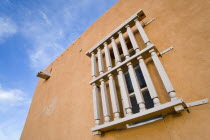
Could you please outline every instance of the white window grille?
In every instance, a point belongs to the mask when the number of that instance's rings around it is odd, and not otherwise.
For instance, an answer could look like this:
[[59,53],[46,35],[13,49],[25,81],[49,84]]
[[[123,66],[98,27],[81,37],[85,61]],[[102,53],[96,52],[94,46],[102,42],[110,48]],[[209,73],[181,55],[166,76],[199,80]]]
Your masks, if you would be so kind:
[[[142,26],[140,22],[142,20],[146,17],[143,11],[139,10],[137,13],[132,16],[97,44],[86,53],[87,56],[91,57],[92,71],[92,76],[93,80],[89,82],[93,87],[93,98],[94,112],[95,126],[91,130],[96,134],[100,134],[103,132],[109,131],[116,128],[120,126],[131,124],[135,124],[135,122],[146,120],[150,118],[154,118],[154,120],[148,120],[151,122],[158,119],[156,116],[161,116],[164,114],[174,111],[178,112],[183,110],[186,106],[183,100],[177,97],[176,93],[162,64],[158,57],[157,53],[159,53],[155,45],[151,43]],[[161,103],[151,77],[144,60],[151,57],[151,58],[160,76],[166,90],[171,100],[169,102],[162,104]],[[134,36],[132,29],[135,25],[146,47],[141,50]],[[134,64],[138,64],[140,68],[145,81],[146,86],[142,86],[139,82],[139,77],[135,69]],[[152,107],[145,106],[145,98],[143,94],[148,94],[152,102]],[[130,80],[130,84],[132,84],[133,92],[129,94],[129,89],[128,81],[126,84],[126,74],[129,74]],[[134,112],[134,108],[132,106],[132,100],[134,100],[130,98],[135,98],[139,111]],[[125,34],[127,34],[131,44],[132,48],[129,48],[125,40]],[[119,86],[120,90],[117,93],[116,86]],[[107,91],[107,87],[106,83],[108,83],[109,88],[109,92]],[[122,115],[121,110],[124,110],[124,115]],[[119,101],[119,95],[122,98]],[[106,69],[104,63],[104,62],[106,62]],[[110,95],[110,101],[108,100]],[[122,106],[120,103],[122,100]]]

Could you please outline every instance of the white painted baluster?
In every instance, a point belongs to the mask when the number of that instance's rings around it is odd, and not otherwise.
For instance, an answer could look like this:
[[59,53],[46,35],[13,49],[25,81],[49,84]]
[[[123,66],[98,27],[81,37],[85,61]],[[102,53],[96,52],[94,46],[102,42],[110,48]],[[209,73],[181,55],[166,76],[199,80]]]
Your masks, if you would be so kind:
[[116,64],[120,64],[121,62],[121,58],[119,54],[119,49],[118,51],[117,45],[113,36],[111,39],[111,42],[114,54],[115,58],[115,60]]
[[137,102],[139,105],[140,111],[142,111],[146,110],[145,105],[144,99],[142,94],[140,86],[136,75],[135,71],[131,62],[130,62],[128,63],[127,63],[129,75],[130,75],[132,85],[133,85],[134,92]]
[[104,46],[105,55],[106,63],[108,69],[109,71],[112,67],[112,63],[109,49],[107,44],[105,41]]
[[175,89],[174,91],[174,89],[164,68],[163,67],[163,66],[158,57],[155,51],[154,50],[153,48],[151,51],[150,49],[150,51],[152,58],[153,61],[159,74],[164,85],[166,89],[166,90],[168,93],[172,101],[173,101],[179,98],[176,97]]
[[[129,62],[127,65],[128,67],[128,71],[131,78],[131,80],[134,90],[135,96],[137,100],[137,102],[139,105],[141,111],[144,111],[145,109],[145,105],[143,97],[141,91],[138,81],[135,71],[133,67],[132,63]],[[128,49],[122,34],[121,32],[118,32],[120,41],[124,56],[126,57],[126,59],[130,57]]]
[[98,88],[95,83],[91,85],[93,86],[93,100],[94,112],[94,116],[95,124],[98,125],[100,124],[100,108],[99,99],[99,95]]
[[104,73],[104,67],[103,58],[102,54],[101,49],[100,47],[97,48],[98,54],[97,52],[98,56],[98,63],[99,73],[102,74]]
[[139,64],[143,75],[147,86],[149,92],[151,97],[153,100],[154,106],[160,105],[160,101],[158,97],[158,95],[156,91],[150,75],[145,63],[142,57],[141,56],[137,58],[139,60]]
[[[149,91],[150,95],[153,100],[154,104],[154,106],[160,105],[160,101],[159,99],[153,83],[147,68],[145,63],[142,57],[141,56],[137,58],[139,60],[139,64],[143,75]],[[131,41],[133,47],[136,52],[140,51],[139,47],[132,31],[130,27],[129,26],[128,24],[127,26],[126,26],[129,37]]]
[[[120,68],[116,71],[118,71],[118,78],[120,89],[121,96],[123,101],[123,105],[126,113],[126,115],[131,115],[132,113],[132,108],[129,95],[125,79],[124,75],[121,68]],[[116,61],[117,64],[120,64],[121,62],[121,60],[117,46],[114,38],[112,36],[111,40],[112,42],[112,46],[113,48],[114,54]]]
[[93,79],[97,77],[97,72],[96,67],[97,69],[96,62],[96,58],[94,52],[92,52],[91,55],[91,64],[92,70],[91,68],[92,72],[92,75]]
[[110,120],[110,111],[109,104],[108,100],[107,91],[104,79],[102,79],[100,80],[101,84],[100,87],[101,93],[102,105],[104,117],[105,122],[109,122]]
[[131,115],[132,113],[132,108],[129,95],[125,79],[124,75],[121,68],[120,68],[116,71],[118,71],[118,79],[121,93],[122,101],[123,99],[123,104],[126,114],[127,115]]
[[138,44],[131,29],[129,25],[127,25],[126,28],[127,28],[127,32],[131,42],[133,48],[136,52],[140,51],[139,48]]
[[[93,98],[94,114],[95,124],[98,125],[100,124],[100,109],[99,98],[99,94],[97,85],[94,83],[92,84],[93,88]],[[96,62],[96,58],[94,52],[91,53],[91,57],[92,73],[92,77],[93,79],[97,77],[97,72],[96,67],[97,69]]]
[[121,32],[120,30],[118,33],[119,34],[119,38],[120,42],[123,52],[124,55],[126,59],[130,57],[130,55],[126,44],[122,33]]
[[110,93],[112,105],[113,113],[114,113],[114,117],[115,119],[119,119],[120,117],[120,111],[118,99],[117,94],[116,88],[115,81],[112,74],[110,74],[108,75],[109,79],[109,83]]
[[[110,74],[108,75],[109,79],[109,81],[110,95],[112,104],[113,114],[114,112],[114,117],[115,119],[119,119],[120,117],[120,112],[118,100],[116,88],[115,82],[112,74]],[[110,53],[107,43],[105,41],[104,46],[105,54],[107,67],[109,71],[112,67],[112,65]]]
[[143,40],[146,45],[147,46],[151,44],[149,39],[144,30],[141,24],[138,19],[136,19],[134,20],[137,28]]

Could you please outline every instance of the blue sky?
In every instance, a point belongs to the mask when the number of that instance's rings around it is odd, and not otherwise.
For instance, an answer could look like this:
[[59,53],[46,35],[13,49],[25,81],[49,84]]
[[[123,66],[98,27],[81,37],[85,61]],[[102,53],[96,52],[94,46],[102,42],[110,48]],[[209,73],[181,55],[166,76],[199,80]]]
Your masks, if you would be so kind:
[[118,1],[116,0],[0,0],[0,140],[16,140],[20,137],[30,105],[38,79],[36,75],[38,71],[45,68],[71,44],[75,40],[92,24],[112,6]]

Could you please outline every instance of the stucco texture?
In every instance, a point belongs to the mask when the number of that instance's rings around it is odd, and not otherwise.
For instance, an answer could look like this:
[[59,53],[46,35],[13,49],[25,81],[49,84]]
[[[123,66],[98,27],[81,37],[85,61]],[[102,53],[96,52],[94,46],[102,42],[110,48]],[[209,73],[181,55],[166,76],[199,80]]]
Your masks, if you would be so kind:
[[[155,44],[159,51],[162,51],[173,45],[175,49],[163,55],[160,59],[176,91],[178,97],[183,98],[186,102],[190,102],[210,97],[209,86],[210,88],[210,20],[210,1],[208,0],[121,0],[108,11],[88,29],[65,51],[51,64],[50,64],[46,70],[51,71],[52,77],[48,80],[40,79],[37,85],[25,125],[22,133],[21,140],[118,140],[144,139],[165,140],[188,140],[209,139],[210,135],[210,104],[193,107],[189,109],[191,113],[183,112],[180,114],[171,114],[158,121],[146,125],[125,130],[107,132],[103,137],[99,136],[94,136],[90,130],[94,125],[92,95],[92,87],[88,84],[91,79],[91,69],[90,58],[84,54],[86,52],[132,15],[140,9],[142,9],[146,15],[144,22],[148,21],[153,18],[157,19],[144,28],[152,43]],[[168,97],[166,92],[155,68],[153,62],[148,62],[148,67],[156,87],[159,96],[162,102],[166,102]]]

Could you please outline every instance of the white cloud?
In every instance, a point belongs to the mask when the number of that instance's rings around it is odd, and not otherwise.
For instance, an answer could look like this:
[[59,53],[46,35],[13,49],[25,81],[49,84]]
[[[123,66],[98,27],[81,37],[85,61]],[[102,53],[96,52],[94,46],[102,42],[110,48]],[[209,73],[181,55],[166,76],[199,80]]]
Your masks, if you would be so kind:
[[16,25],[10,18],[6,17],[0,17],[0,43],[2,42],[7,38],[11,36],[17,32],[17,27]]
[[0,90],[0,101],[19,101],[23,100],[23,97],[21,97],[22,91],[17,89],[13,89],[11,90],[5,91],[1,89]]
[[28,106],[29,100],[26,96],[26,95],[22,90],[18,89],[7,89],[3,88],[0,84],[0,112],[4,112],[12,108],[12,107],[16,107],[25,105],[26,103]]
[[[63,27],[61,22],[59,25],[59,19],[57,19],[58,21],[54,22],[52,18],[48,18],[50,17],[44,12],[40,10],[39,11],[35,11],[28,17],[24,20],[21,32],[30,41],[32,45],[28,50],[28,54],[30,59],[30,63],[31,67],[37,71],[37,70],[45,68],[48,65],[59,55],[60,55],[69,44],[70,43],[66,43],[70,40],[66,38],[66,33],[67,29]],[[34,16],[35,16],[37,17],[35,19],[29,17]]]
[[27,116],[28,109],[30,102],[30,100],[27,95],[23,90],[19,89],[8,88],[8,89],[4,87],[0,84],[0,139],[3,140],[18,140],[20,136],[25,120],[26,114]]
[[[10,127],[15,125],[13,124],[17,122],[12,122],[12,123],[7,121],[7,125],[11,125],[9,126],[1,126],[0,124],[0,139],[3,140],[19,140],[20,135],[21,131],[22,130],[16,130],[13,128]],[[9,131],[14,131],[11,133],[12,132],[5,132],[5,130],[8,131],[9,128]]]
[[19,89],[11,89],[7,90],[3,89],[1,85],[0,86],[0,103],[3,102],[7,102],[7,103],[11,101],[12,102],[21,101],[25,98],[21,97],[23,96],[23,91]]
[[39,12],[41,13],[42,17],[45,21],[47,24],[51,24],[51,23],[48,17],[44,12],[40,10]]
[[[86,15],[87,10],[91,10],[95,4],[95,0],[90,0],[70,1],[62,0],[56,3],[56,7],[46,7],[42,5],[39,9],[29,10],[30,12],[26,13],[27,16],[25,16],[23,22],[22,20],[21,32],[26,39],[31,41],[31,45],[28,50],[28,54],[30,59],[30,65],[33,70],[38,71],[45,68],[65,50],[88,26],[90,26],[93,21],[97,19],[97,17],[91,16],[91,14]],[[63,7],[56,11],[51,10],[58,7]],[[108,3],[104,1],[102,4]],[[99,11],[102,9],[98,9]],[[94,14],[96,13],[91,13]]]
[[[45,17],[47,19],[44,19],[44,23],[40,22],[42,21],[25,22],[23,30],[24,35],[29,39],[31,40],[33,45],[29,50],[28,52],[31,63],[31,67],[36,69],[40,68],[44,68],[49,64],[51,63],[53,59],[54,59],[63,51],[66,46],[64,45],[66,41],[64,39],[64,34],[62,29],[58,29],[56,26],[50,27],[48,25],[50,22],[50,20]],[[57,29],[52,29],[55,28]]]

